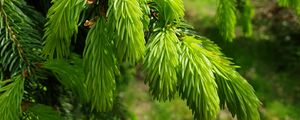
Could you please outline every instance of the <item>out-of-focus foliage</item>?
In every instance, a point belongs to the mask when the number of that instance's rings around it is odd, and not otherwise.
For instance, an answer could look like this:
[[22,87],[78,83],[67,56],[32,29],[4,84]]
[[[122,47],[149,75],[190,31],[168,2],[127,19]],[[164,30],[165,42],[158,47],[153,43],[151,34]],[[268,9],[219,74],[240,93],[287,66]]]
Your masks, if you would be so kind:
[[293,8],[298,15],[300,15],[300,1],[296,0],[278,0],[279,5],[285,7],[289,7]]
[[217,23],[219,27],[219,31],[221,35],[225,39],[231,41],[235,38],[235,28],[237,20],[236,15],[236,9],[235,4],[236,6],[236,1],[234,0],[219,0],[217,12]]
[[237,7],[240,12],[240,17],[241,21],[240,25],[241,24],[243,31],[245,37],[252,37],[253,33],[252,21],[254,14],[254,10],[251,0],[239,0],[238,7]]

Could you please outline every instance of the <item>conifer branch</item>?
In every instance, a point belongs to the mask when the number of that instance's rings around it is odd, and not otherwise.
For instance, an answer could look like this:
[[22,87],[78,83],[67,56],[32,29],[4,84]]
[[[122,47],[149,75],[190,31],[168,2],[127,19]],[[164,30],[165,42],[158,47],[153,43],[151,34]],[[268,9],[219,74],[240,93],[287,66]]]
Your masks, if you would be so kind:
[[41,47],[41,39],[40,35],[38,31],[34,29],[35,25],[31,19],[23,12],[23,8],[28,7],[24,1],[7,0],[3,2],[3,6],[0,9],[0,16],[1,14],[0,23],[0,37],[1,41],[0,48],[1,48],[0,53],[0,64],[2,64],[4,69],[10,71],[13,75],[21,71],[26,71],[30,74],[32,72],[30,68],[32,65],[33,61],[35,61],[39,58],[38,51]]
[[216,77],[215,81],[218,87],[218,93],[220,100],[220,105],[223,110],[226,106],[231,112],[234,117],[236,115],[239,120],[259,120],[260,118],[258,109],[260,105],[260,102],[256,96],[252,87],[235,69],[238,66],[233,66],[233,63],[223,56],[218,46],[214,44],[210,41],[206,39],[202,39],[190,38],[193,43],[198,44],[198,48],[203,48],[201,53],[206,56],[213,66],[212,70]]
[[0,81],[0,104],[0,119],[3,120],[18,120],[20,116],[21,110],[21,103],[23,94],[24,80],[21,75],[13,77],[10,80]]
[[184,5],[182,0],[154,0],[155,4],[156,2],[158,6],[159,16],[160,21],[164,24],[162,25],[166,25],[175,20],[180,20],[184,15]]
[[91,28],[89,32],[86,40],[86,44],[84,52],[84,65],[86,73],[86,80],[88,95],[93,107],[98,111],[107,111],[112,108],[115,89],[116,89],[115,74],[118,70],[116,60],[113,53],[113,49],[112,40],[107,30],[107,25],[106,21],[104,17],[100,17],[95,25]]
[[107,14],[108,16],[109,25],[111,30],[110,29],[111,34],[116,34],[115,41],[115,45],[117,49],[117,56],[120,62],[121,61],[127,62],[131,64],[135,64],[137,62],[141,59],[142,59],[145,51],[145,41],[144,37],[143,24],[141,20],[143,16],[138,0],[111,0],[109,5],[109,9]]
[[181,65],[180,66],[181,74],[180,72],[181,79],[179,83],[179,93],[182,98],[183,99],[187,100],[187,105],[192,109],[193,113],[195,119],[200,120],[209,120],[216,119],[216,115],[217,115],[220,109],[219,104],[219,97],[217,93],[217,85],[214,79],[215,79],[213,72],[213,65],[209,59],[205,55],[207,51],[202,47],[200,45],[202,41],[198,41],[192,37],[187,36],[182,39],[180,61]]
[[49,58],[55,58],[55,57],[59,58],[68,57],[70,54],[70,49],[71,39],[74,34],[77,34],[78,30],[78,24],[80,16],[81,11],[84,9],[85,1],[86,0],[52,0],[53,5],[51,7],[48,11],[47,17],[48,19],[47,23],[45,25],[44,43],[43,54],[47,56],[49,56]]
[[[260,103],[249,83],[235,70],[236,66],[227,58],[223,55],[218,47],[210,41],[201,37],[189,36],[195,34],[188,30],[189,26],[181,23],[184,13],[183,0],[153,0],[154,12],[149,9],[146,0],[110,0],[108,11],[104,1],[86,1],[90,4],[96,3],[95,8],[100,8],[100,17],[96,15],[94,24],[88,24],[91,28],[86,39],[86,44],[83,55],[83,69],[79,58],[72,58],[69,48],[72,36],[77,33],[79,18],[85,4],[86,0],[52,0],[53,4],[48,13],[48,21],[45,26],[45,46],[42,52],[51,59],[44,63],[43,68],[50,70],[66,88],[70,89],[84,102],[91,102],[93,110],[101,112],[111,110],[113,106],[116,84],[115,78],[118,73],[118,61],[135,64],[145,56],[144,66],[147,73],[145,83],[149,85],[151,94],[158,100],[165,101],[173,98],[178,89],[181,98],[187,101],[187,104],[193,112],[195,119],[204,120],[215,119],[219,110],[226,107],[240,120],[259,120],[258,108]],[[23,93],[23,86],[26,75],[21,76],[19,72],[29,72],[34,62],[40,60],[41,45],[39,32],[33,28],[40,22],[26,15],[27,6],[23,0],[0,0],[0,80],[8,77],[2,77],[3,71],[13,72],[11,80],[0,81],[0,104],[0,115],[0,119],[6,120],[19,118],[21,104]],[[218,18],[217,22],[222,36],[228,40],[232,40],[235,36],[234,31],[236,23],[236,0],[220,0],[217,14]],[[34,113],[38,119],[61,119],[59,115],[50,107],[42,105],[34,105],[29,108],[28,112]],[[251,20],[252,14],[250,0],[246,0],[241,11],[244,31],[246,35],[251,35]],[[150,23],[151,29],[149,33],[150,37],[145,48],[144,31]],[[148,15],[152,12],[155,20],[149,22]],[[56,59],[51,58],[60,58],[68,56],[70,60]]]
[[260,105],[260,101],[259,100],[255,94],[253,88],[235,69],[238,66],[234,66],[232,62],[225,57],[223,55],[220,51],[218,46],[207,40],[203,40],[203,47],[207,49],[209,51],[207,55],[206,55],[213,64],[214,66],[214,72],[216,76],[216,82],[218,86],[218,92],[220,99],[221,106],[223,109],[226,105],[231,112],[234,117],[236,115],[239,120],[258,120],[261,118],[260,117],[258,109]]
[[150,91],[154,97],[155,99],[164,101],[167,100],[171,100],[176,92],[177,82],[177,80],[176,71],[179,64],[179,60],[178,62],[179,56],[178,57],[179,48],[178,43],[179,41],[175,33],[175,31],[169,28],[164,30],[159,30],[154,33],[150,36],[149,43],[147,44],[146,55],[144,62],[144,66],[147,73],[147,75],[145,79],[145,83],[149,85],[150,89]]

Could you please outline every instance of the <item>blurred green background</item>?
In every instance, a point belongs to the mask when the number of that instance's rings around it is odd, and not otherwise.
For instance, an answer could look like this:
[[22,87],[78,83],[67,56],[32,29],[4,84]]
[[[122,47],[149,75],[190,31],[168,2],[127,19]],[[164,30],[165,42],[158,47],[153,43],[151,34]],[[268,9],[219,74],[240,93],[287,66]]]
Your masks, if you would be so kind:
[[[218,34],[218,30],[215,21],[215,15],[217,0],[184,0],[186,12],[186,21],[195,27],[196,30],[200,35],[205,36],[217,43],[222,49],[226,56],[231,57],[235,63],[241,67],[239,71],[253,86],[262,103],[260,110],[262,120],[300,120],[300,32],[300,24],[298,19],[293,11],[285,8],[278,7],[275,0],[253,0],[253,4],[255,8],[255,15],[253,21],[254,34],[252,38],[247,38],[243,37],[240,26],[236,27],[237,38],[232,42],[225,42]],[[133,119],[144,120],[193,120],[191,111],[186,107],[185,102],[181,100],[177,97],[174,101],[162,103],[152,100],[147,87],[143,81],[143,76],[140,71],[140,68],[134,69],[128,71],[132,76],[126,78],[130,80],[127,85],[119,94],[125,107],[129,109]],[[218,116],[218,120],[232,120],[234,119],[228,111],[222,110]]]

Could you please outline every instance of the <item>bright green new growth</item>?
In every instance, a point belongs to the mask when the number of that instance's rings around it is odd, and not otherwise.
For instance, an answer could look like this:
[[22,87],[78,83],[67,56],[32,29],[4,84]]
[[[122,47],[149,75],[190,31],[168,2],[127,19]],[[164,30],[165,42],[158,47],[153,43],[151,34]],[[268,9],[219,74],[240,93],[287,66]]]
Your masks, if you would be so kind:
[[175,29],[170,25],[174,22],[178,22],[184,15],[184,9],[182,0],[154,0],[155,4],[156,3],[159,14],[158,26],[156,26],[151,35],[147,44],[146,54],[145,55],[144,66],[148,74],[145,79],[145,83],[149,85],[151,94],[155,97],[153,98],[155,99],[163,101],[174,99],[173,98],[177,90],[177,68],[179,64],[179,58],[178,54],[179,50],[179,41],[176,35]]
[[179,48],[178,43],[179,41],[173,29],[166,29],[162,30],[158,30],[154,33],[151,36],[147,45],[146,56],[144,61],[144,65],[147,72],[148,73],[145,79],[145,83],[149,84],[150,89],[150,93],[151,92],[155,99],[164,101],[167,100],[171,100],[176,92],[177,82],[176,70],[179,64],[178,59],[179,58],[178,53]]
[[234,0],[219,0],[217,12],[217,22],[219,29],[220,35],[226,40],[232,41],[235,37],[235,26],[237,21],[236,18],[236,1]]
[[21,108],[21,104],[23,93],[23,89],[24,79],[21,77],[23,76],[16,76],[10,79],[11,80],[0,81],[0,104],[0,119],[3,120],[18,120],[20,116]]
[[212,63],[214,67],[213,70],[215,74],[216,78],[216,82],[218,87],[218,92],[220,99],[221,107],[224,108],[226,107],[231,111],[233,115],[236,115],[239,120],[259,120],[260,118],[258,109],[260,105],[260,102],[256,96],[252,87],[251,86],[235,69],[238,66],[233,66],[233,64],[228,58],[224,57],[220,50],[220,48],[215,44],[208,40],[203,40],[203,42],[202,46],[208,50],[208,51],[206,55],[208,58]]
[[110,34],[116,34],[115,41],[115,45],[117,49],[117,56],[120,62],[121,61],[127,62],[131,64],[135,64],[137,62],[141,59],[142,59],[145,51],[145,42],[143,28],[143,24],[141,20],[143,15],[138,0],[110,0],[110,5],[107,15],[108,13],[108,19],[110,27]]
[[[211,88],[217,84],[217,92],[212,89],[205,89],[210,97],[216,97],[215,93],[218,93],[218,97],[213,100],[208,101],[212,103],[206,103],[206,105],[214,105],[219,104],[218,98],[220,99],[220,105],[223,109],[226,107],[231,111],[234,116],[236,115],[239,120],[259,120],[260,118],[259,114],[258,109],[260,105],[260,102],[254,93],[254,91],[250,84],[237,72],[235,70],[236,66],[233,66],[231,62],[226,58],[222,56],[224,55],[220,51],[218,47],[210,41],[206,39],[198,39],[191,37],[184,37],[183,40],[183,44],[187,46],[190,45],[193,49],[197,50],[196,54],[202,55],[204,60],[211,66],[206,68],[206,74],[211,74],[211,70],[216,77],[215,81],[211,81]],[[219,109],[215,108],[206,113],[211,113],[209,117],[201,116],[205,113],[200,114],[197,110],[204,110],[206,107],[196,105],[192,102],[188,102],[191,101],[190,97],[185,97],[188,98],[187,103],[193,111],[196,119],[202,120],[203,119],[209,119],[214,118]],[[201,62],[201,58],[197,58],[197,56],[189,55],[193,63]],[[197,73],[203,76],[205,73],[201,72],[203,69],[199,68]],[[192,89],[189,91],[197,91],[196,87],[189,87]],[[204,66],[205,64],[204,62],[197,66]],[[185,73],[182,72],[182,76],[186,75],[189,71]],[[187,70],[192,68],[190,67],[181,70]],[[182,51],[187,50],[183,46]],[[187,82],[184,78],[183,76],[183,82]],[[199,80],[205,80],[205,78],[200,78]],[[183,65],[187,62],[182,61]],[[190,78],[196,78],[194,74],[194,76]],[[214,79],[212,76],[210,79]],[[188,104],[194,104],[192,106]],[[213,109],[213,106],[209,107]],[[184,83],[187,84],[192,84],[190,83]],[[203,100],[203,97],[200,99]]]
[[86,39],[86,46],[84,52],[84,65],[86,74],[86,78],[87,90],[89,98],[94,108],[99,111],[106,111],[111,109],[113,104],[113,97],[116,86],[115,79],[115,75],[116,71],[118,71],[113,52],[112,40],[110,36],[108,36],[107,25],[106,21],[104,17],[100,17],[94,26],[90,30]]
[[204,48],[200,46],[202,42],[197,40],[192,37],[184,37],[182,41],[181,50],[181,54],[180,58],[181,68],[181,79],[179,83],[179,91],[180,95],[183,99],[187,100],[187,105],[192,109],[195,119],[202,120],[206,120],[215,119],[220,109],[219,104],[219,98],[217,92],[217,86],[214,80],[215,78],[213,72],[213,66],[211,62],[203,52],[208,52]]
[[[110,0],[107,14],[105,2],[93,2],[89,7],[99,9],[101,15],[90,16],[96,21],[88,33],[82,61],[78,58],[71,58],[69,49],[72,36],[77,33],[79,17],[86,1],[82,0],[53,0],[53,4],[48,13],[48,19],[45,30],[45,45],[43,51],[50,58],[45,63],[42,59],[34,60],[40,53],[39,31],[35,30],[36,23],[23,12],[26,6],[23,0],[0,0],[0,31],[0,68],[0,75],[4,75],[3,71],[11,72],[12,79],[0,82],[0,116],[1,120],[18,119],[22,99],[23,81],[32,76],[26,74],[30,69],[33,63],[44,63],[37,69],[50,70],[63,86],[75,93],[84,105],[91,103],[92,112],[107,111],[112,108],[116,85],[115,76],[118,72],[118,62],[125,62],[134,65],[145,56],[144,65],[147,75],[145,81],[150,87],[150,91],[155,99],[163,101],[171,100],[177,91],[182,99],[186,100],[188,105],[193,112],[195,120],[208,120],[215,119],[220,109],[226,107],[241,120],[259,120],[258,108],[260,103],[254,93],[253,89],[241,75],[235,71],[235,66],[222,54],[217,46],[207,39],[188,36],[190,31],[181,31],[188,26],[181,26],[184,13],[183,0],[155,0],[146,2],[137,0]],[[220,0],[218,10],[218,24],[223,37],[230,41],[235,37],[234,30],[236,22],[236,5],[235,0]],[[60,119],[58,115],[49,107],[42,105],[34,105],[25,112],[33,112],[41,119]],[[246,0],[241,13],[243,27],[246,35],[251,35],[251,20],[252,14],[250,0]],[[148,29],[147,34],[147,44],[145,48],[144,29]],[[56,59],[67,56],[69,59]],[[0,76],[1,80],[7,77]],[[21,63],[20,67],[15,67]]]
[[85,0],[52,0],[53,5],[51,7],[48,12],[47,16],[48,20],[46,24],[45,25],[44,43],[43,54],[44,54],[50,58],[54,58],[55,57],[60,58],[65,57],[70,55],[70,49],[71,39],[74,34],[77,34],[80,14],[83,9],[85,4]]
[[158,6],[159,16],[162,22],[164,22],[164,25],[166,25],[175,20],[180,20],[184,15],[184,5],[182,0],[154,0],[154,2],[156,2]]

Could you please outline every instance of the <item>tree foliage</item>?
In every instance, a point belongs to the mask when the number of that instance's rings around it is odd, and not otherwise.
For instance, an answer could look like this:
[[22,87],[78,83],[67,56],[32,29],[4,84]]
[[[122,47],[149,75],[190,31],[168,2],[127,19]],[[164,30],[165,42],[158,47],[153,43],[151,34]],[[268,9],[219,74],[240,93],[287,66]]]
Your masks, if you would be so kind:
[[235,28],[237,20],[236,13],[236,9],[235,4],[236,6],[236,1],[234,0],[219,0],[219,2],[217,12],[217,23],[219,27],[219,31],[221,36],[225,39],[231,41],[235,38]]
[[119,60],[127,62],[131,64],[134,64],[139,61],[143,57],[145,50],[145,42],[143,28],[143,24],[141,20],[143,14],[139,4],[138,0],[111,0],[109,6],[108,16],[108,20],[110,25],[110,32],[115,32],[116,36],[117,35],[114,39],[115,39],[115,45],[117,49],[117,55]]
[[85,4],[85,0],[52,0],[53,5],[51,7],[48,11],[47,17],[48,19],[47,23],[45,25],[45,32],[44,37],[45,41],[44,42],[43,53],[51,58],[58,57],[56,58],[61,58],[65,56],[69,56],[70,54],[70,48],[71,40],[72,36],[78,32],[78,23],[80,18],[80,14],[83,9]]
[[[30,75],[31,71],[31,66],[33,66],[33,63],[39,59],[38,53],[40,52],[37,50],[41,48],[41,39],[39,31],[35,29],[37,26],[37,22],[33,20],[26,14],[33,9],[26,5],[25,1],[19,0],[21,1],[11,0],[3,0],[1,2],[0,15],[1,13],[0,24],[0,36],[1,42],[0,51],[0,63],[4,71],[8,71],[14,75],[18,74],[22,71],[27,71]],[[30,13],[33,14],[35,13]]]
[[253,7],[251,3],[251,0],[240,0],[240,1],[237,8],[238,8],[238,9],[240,13],[241,24],[244,34],[245,37],[251,37],[252,35],[253,30],[252,29],[252,19],[254,15],[254,11]]
[[219,100],[217,92],[217,85],[214,80],[215,78],[213,72],[213,65],[209,59],[202,53],[207,52],[201,46],[200,41],[195,40],[193,37],[184,37],[181,47],[182,51],[180,63],[181,63],[181,82],[179,85],[180,96],[187,101],[188,106],[192,109],[196,119],[215,119],[217,114],[219,110]]
[[154,96],[155,99],[162,100],[168,100],[172,99],[176,92],[177,80],[176,70],[179,63],[178,59],[179,57],[178,52],[179,48],[178,43],[179,41],[173,29],[170,30],[159,30],[155,33],[150,36],[149,43],[147,44],[147,48],[146,57],[144,63],[144,65],[148,74],[145,80],[145,81],[148,85],[149,83],[150,91]]
[[87,37],[87,42],[84,54],[84,64],[86,75],[87,91],[93,106],[100,111],[105,111],[111,109],[113,104],[113,98],[116,87],[115,77],[115,73],[118,72],[116,61],[113,53],[112,40],[110,36],[108,36],[107,25],[106,20],[102,17],[98,19],[98,20],[95,26],[92,27]]
[[[72,91],[71,95],[78,99],[78,106],[87,105],[77,109],[86,116],[92,116],[112,109],[117,95],[117,85],[120,74],[119,70],[120,64],[127,63],[133,66],[142,63],[146,75],[145,82],[149,87],[153,98],[160,101],[172,100],[177,93],[187,104],[192,111],[195,119],[202,120],[215,119],[220,109],[228,108],[234,116],[241,120],[256,120],[260,119],[258,110],[260,103],[251,86],[236,70],[237,66],[232,63],[229,58],[225,57],[218,46],[211,41],[196,34],[184,21],[184,6],[182,0],[52,0],[52,4],[46,16],[46,22],[41,14],[28,5],[24,0],[0,0],[0,90],[0,118],[4,120],[21,118],[21,111],[29,116],[25,119],[61,119],[58,110],[52,108],[57,105],[57,101],[44,101],[37,98],[46,96],[51,93],[41,91],[39,87],[47,89],[47,84],[57,81],[59,95],[67,94],[67,90]],[[220,34],[223,38],[232,41],[235,37],[235,28],[240,18],[245,36],[252,37],[252,27],[251,20],[253,16],[253,8],[250,0],[219,0],[217,12],[217,22]],[[279,0],[279,5],[292,8],[300,14],[300,3],[296,0]],[[71,49],[78,43],[85,43],[83,53],[76,53]],[[22,102],[28,101],[29,96],[30,107],[21,105]],[[44,24],[44,32],[40,28],[40,24]],[[43,103],[51,103],[49,107]],[[48,99],[60,99],[48,97]],[[83,20],[87,21],[81,25]],[[87,31],[87,36],[83,35]],[[79,31],[83,33],[78,35]]]
[[0,96],[0,114],[1,114],[0,118],[4,120],[10,119],[13,120],[13,119],[15,120],[19,119],[19,115],[21,110],[21,104],[23,93],[23,88],[24,80],[21,76],[17,76],[10,79],[11,80],[0,81],[0,92],[2,93]]

